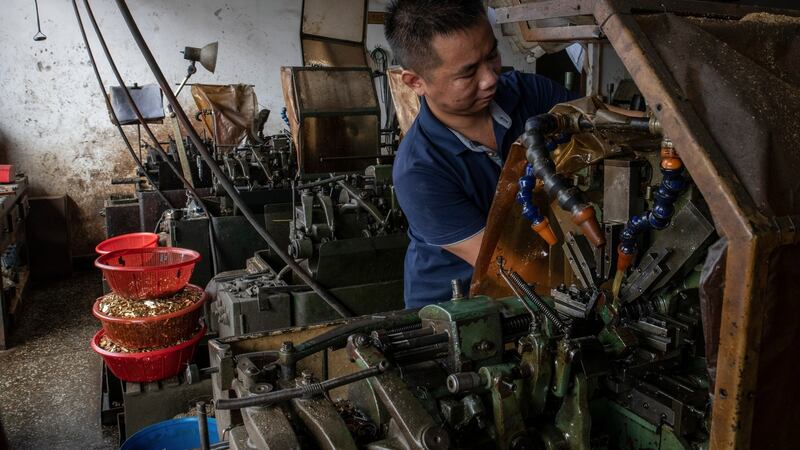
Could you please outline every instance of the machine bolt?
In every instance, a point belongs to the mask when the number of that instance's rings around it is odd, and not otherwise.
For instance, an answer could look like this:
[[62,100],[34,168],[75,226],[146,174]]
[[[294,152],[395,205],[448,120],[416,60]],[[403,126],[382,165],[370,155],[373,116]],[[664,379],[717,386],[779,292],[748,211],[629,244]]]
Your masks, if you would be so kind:
[[494,348],[494,343],[490,341],[486,340],[482,340],[475,344],[474,349],[479,352],[488,352],[493,350]]
[[357,348],[361,348],[369,346],[371,343],[371,341],[370,337],[364,334],[359,334],[354,337],[354,343]]
[[511,392],[517,391],[516,390],[516,384],[507,380],[503,379],[502,381],[501,379],[501,385],[506,389]]
[[280,350],[281,353],[290,353],[294,351],[294,346],[292,341],[286,341],[284,342],[283,342],[281,347]]
[[440,427],[432,427],[425,430],[422,435],[422,441],[426,448],[431,450],[440,449],[445,449],[450,448],[450,444],[449,437],[446,431]]
[[460,279],[451,279],[452,300],[460,300],[464,298],[464,295]]

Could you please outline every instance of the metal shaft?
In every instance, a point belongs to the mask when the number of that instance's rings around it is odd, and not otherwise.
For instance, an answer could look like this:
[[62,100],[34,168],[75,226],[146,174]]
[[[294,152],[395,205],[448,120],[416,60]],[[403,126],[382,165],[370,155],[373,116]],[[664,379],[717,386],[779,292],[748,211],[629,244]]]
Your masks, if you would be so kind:
[[103,80],[99,73],[95,59],[89,43],[81,17],[78,8],[76,0],[72,0],[72,3],[83,41],[85,46],[97,81],[108,111],[130,155],[139,169],[162,200],[170,209],[174,209],[174,206],[156,184],[155,181],[148,172],[134,150],[122,127],[106,93]]
[[421,336],[391,341],[386,344],[386,351],[396,351],[410,349],[445,342],[447,342],[449,338],[447,333],[440,333],[438,334],[433,334],[425,336]]
[[261,406],[267,406],[273,404],[290,400],[294,398],[307,397],[311,397],[324,394],[326,392],[335,388],[378,375],[388,369],[388,364],[384,361],[379,365],[355,372],[350,374],[320,382],[283,390],[248,397],[233,399],[218,399],[215,405],[216,409],[221,410],[239,409],[248,407]]
[[200,446],[201,450],[209,450],[210,448],[206,408],[206,403],[202,401],[196,403],[197,414],[199,435],[200,441]]
[[248,207],[231,182],[219,167],[192,125],[188,117],[171,90],[169,85],[141,33],[124,0],[116,0],[117,5],[135,41],[178,119],[186,130],[189,137],[224,189],[248,221],[274,252],[313,290],[333,309],[342,317],[352,317],[353,313],[319,283],[292,258],[288,254],[285,249],[281,248]]

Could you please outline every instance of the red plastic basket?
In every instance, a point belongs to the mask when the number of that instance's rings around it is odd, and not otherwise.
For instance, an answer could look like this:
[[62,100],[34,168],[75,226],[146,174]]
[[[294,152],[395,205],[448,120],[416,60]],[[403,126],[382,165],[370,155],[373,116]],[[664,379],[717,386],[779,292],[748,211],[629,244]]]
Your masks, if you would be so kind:
[[200,254],[192,250],[173,247],[157,247],[138,249],[118,250],[99,256],[95,262],[96,267],[101,269],[106,280],[113,291],[119,295],[131,299],[151,299],[172,295],[186,286],[190,278],[196,262],[200,260]]
[[100,304],[103,298],[98,298],[93,307],[93,315],[101,321],[107,337],[116,343],[131,349],[162,347],[181,340],[190,338],[196,331],[198,320],[203,312],[202,306],[211,297],[198,286],[190,284],[185,289],[193,290],[202,293],[201,298],[193,304],[181,310],[170,313],[154,316],[133,318],[109,316],[100,311]]
[[131,233],[121,235],[107,239],[98,244],[95,249],[98,254],[103,255],[113,251],[126,249],[149,248],[157,247],[159,238],[157,234],[142,232],[140,233]]
[[203,327],[189,340],[180,344],[163,349],[150,352],[132,353],[115,353],[106,351],[99,346],[100,340],[104,334],[104,330],[98,331],[90,343],[91,348],[102,357],[105,363],[114,375],[121,380],[131,382],[154,382],[175,376],[184,370],[194,354],[197,344],[206,332],[206,326]]

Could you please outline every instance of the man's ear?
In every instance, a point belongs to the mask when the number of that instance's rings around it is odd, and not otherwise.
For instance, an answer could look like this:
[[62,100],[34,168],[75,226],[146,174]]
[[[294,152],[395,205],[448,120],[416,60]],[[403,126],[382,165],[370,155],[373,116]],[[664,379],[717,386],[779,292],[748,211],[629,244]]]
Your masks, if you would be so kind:
[[401,78],[404,84],[410,88],[419,96],[424,96],[426,93],[426,89],[425,82],[420,75],[413,71],[405,69],[404,68],[401,74]]

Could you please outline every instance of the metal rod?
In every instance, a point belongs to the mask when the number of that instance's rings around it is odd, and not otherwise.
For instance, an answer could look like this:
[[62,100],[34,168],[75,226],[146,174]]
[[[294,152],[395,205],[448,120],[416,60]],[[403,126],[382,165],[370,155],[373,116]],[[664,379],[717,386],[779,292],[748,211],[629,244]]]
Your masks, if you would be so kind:
[[340,175],[317,181],[301,185],[294,187],[297,191],[307,189],[314,187],[326,185],[334,183],[343,180],[348,176],[345,175]]
[[449,338],[447,333],[439,333],[430,335],[402,339],[389,342],[385,345],[387,351],[398,351],[421,347],[444,342],[447,342]]
[[248,221],[258,233],[283,261],[291,266],[292,270],[332,308],[342,317],[352,317],[353,313],[291,258],[285,250],[279,246],[275,240],[257,219],[231,182],[218,166],[199,136],[169,87],[168,83],[143,37],[124,0],[116,0],[117,5],[135,41],[168,101],[173,108],[179,120],[185,127],[189,137],[224,189]]
[[72,2],[75,14],[83,40],[85,46],[96,78],[108,111],[132,159],[161,199],[170,209],[175,209],[172,203],[160,189],[146,169],[134,150],[122,127],[106,93],[103,81],[101,77],[92,51],[90,46],[78,8],[76,0],[72,0]]
[[360,207],[369,213],[381,226],[385,226],[386,222],[377,209],[372,205],[368,203],[350,186],[345,182],[345,181],[341,180],[336,183],[345,191],[349,194],[353,201]]
[[[181,181],[186,189],[190,192],[207,215],[211,216],[211,214],[200,196],[175,165],[166,153],[161,147],[158,140],[150,128],[132,97],[129,90],[120,73],[111,55],[105,40],[94,15],[88,0],[83,0],[84,5],[90,20],[113,73],[123,92],[132,110],[152,142],[155,150],[159,153],[170,168]],[[176,136],[177,140],[181,136]]]
[[348,160],[371,159],[394,158],[394,155],[389,155],[378,154],[374,155],[363,155],[341,156],[324,156],[319,158],[319,162],[333,161]]
[[206,408],[206,403],[202,401],[196,402],[198,425],[200,442],[200,446],[201,450],[209,450],[210,448],[208,429],[207,417]]
[[365,369],[346,375],[334,378],[320,382],[277,391],[264,394],[234,399],[218,399],[215,404],[216,410],[224,410],[239,409],[256,406],[265,406],[302,397],[310,397],[323,394],[329,390],[371,377],[378,375],[386,371],[389,367],[387,361],[383,361],[376,366]]

